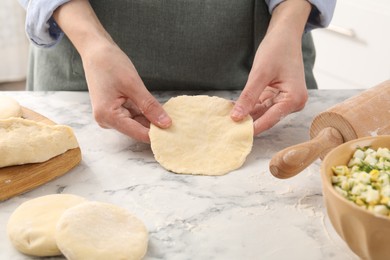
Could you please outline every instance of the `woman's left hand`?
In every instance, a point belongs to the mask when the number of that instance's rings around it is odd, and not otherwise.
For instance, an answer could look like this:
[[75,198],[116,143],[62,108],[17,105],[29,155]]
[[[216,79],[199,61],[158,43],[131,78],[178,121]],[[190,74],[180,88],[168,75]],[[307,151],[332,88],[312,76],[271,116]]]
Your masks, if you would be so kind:
[[[305,79],[302,51],[302,35],[304,26],[311,9],[310,5],[306,1],[295,0],[282,2],[274,11],[269,28],[255,55],[254,62],[245,87],[231,112],[232,120],[239,121],[249,114],[254,118],[254,134],[256,135],[272,127],[283,118],[289,114],[303,109],[308,97]],[[306,13],[306,17],[301,12]]]

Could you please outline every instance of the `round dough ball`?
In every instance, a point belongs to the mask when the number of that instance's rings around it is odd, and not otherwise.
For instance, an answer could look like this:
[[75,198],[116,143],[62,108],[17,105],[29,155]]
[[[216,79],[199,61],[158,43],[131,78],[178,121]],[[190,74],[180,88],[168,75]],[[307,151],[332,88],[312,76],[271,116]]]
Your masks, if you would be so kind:
[[241,167],[251,150],[253,142],[253,120],[249,115],[242,121],[236,122],[231,119],[230,114],[234,104],[230,101],[222,98],[202,95],[198,96],[179,96],[171,99],[162,106],[172,119],[172,123],[171,127],[164,129],[151,125],[149,134],[151,142],[151,148],[157,161],[166,169],[176,173],[210,175],[222,175]]
[[13,213],[10,217],[7,226],[7,230],[10,241],[14,245],[16,249],[25,254],[37,256],[49,256],[62,255],[56,244],[55,237],[55,231],[58,220],[64,211],[69,208],[86,201],[86,199],[75,195],[67,194],[54,194],[36,198],[22,203]]
[[101,202],[85,202],[64,212],[57,225],[56,240],[59,248],[67,259],[78,260],[98,260],[100,259],[104,260],[108,259],[112,260],[119,259],[141,259],[147,251],[148,235],[146,228],[142,222],[126,210],[114,205]]
[[21,117],[22,115],[22,110],[20,104],[14,99],[8,96],[1,95],[0,98],[0,119],[6,119],[12,117]]

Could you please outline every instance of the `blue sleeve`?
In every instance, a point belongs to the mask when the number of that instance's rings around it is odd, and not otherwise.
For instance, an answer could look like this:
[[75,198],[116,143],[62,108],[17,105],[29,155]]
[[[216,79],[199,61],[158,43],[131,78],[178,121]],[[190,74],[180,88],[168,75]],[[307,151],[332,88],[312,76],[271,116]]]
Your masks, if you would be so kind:
[[[43,47],[51,47],[60,41],[63,36],[63,33],[52,17],[53,12],[60,6],[70,1],[71,0],[35,0],[31,1],[27,0],[19,0],[20,4],[26,9],[26,32],[29,38],[35,45]],[[336,2],[336,0],[308,0],[313,6],[313,8],[306,26],[306,30],[311,30],[315,28],[324,27],[328,26],[332,18]],[[270,14],[276,6],[284,0],[265,0],[268,5]]]
[[71,0],[19,0],[20,4],[26,9],[26,22],[25,27],[27,35],[31,42],[36,45],[42,47],[50,47],[54,45],[60,41],[64,34],[52,17],[53,12],[60,6],[70,1]]
[[[307,23],[305,30],[309,31],[316,28],[322,28],[327,27],[330,23],[333,16],[334,11],[336,3],[336,0],[308,0],[312,5],[313,7]],[[276,6],[286,0],[265,0],[268,6],[270,14]]]

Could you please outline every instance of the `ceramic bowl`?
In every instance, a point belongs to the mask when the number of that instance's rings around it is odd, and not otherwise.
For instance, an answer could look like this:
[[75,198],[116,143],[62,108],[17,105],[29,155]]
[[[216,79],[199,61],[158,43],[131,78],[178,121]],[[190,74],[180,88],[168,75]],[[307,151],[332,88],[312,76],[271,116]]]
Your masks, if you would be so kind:
[[388,243],[390,240],[390,218],[378,215],[358,206],[341,195],[333,188],[331,181],[331,176],[333,175],[332,166],[343,165],[347,165],[357,147],[369,146],[374,149],[381,147],[385,147],[390,148],[390,135],[382,135],[382,136],[359,138],[345,143],[337,147],[328,153],[322,162],[321,169],[322,187],[327,213],[332,224],[336,231],[347,244],[354,253],[363,259],[390,259],[390,246]]

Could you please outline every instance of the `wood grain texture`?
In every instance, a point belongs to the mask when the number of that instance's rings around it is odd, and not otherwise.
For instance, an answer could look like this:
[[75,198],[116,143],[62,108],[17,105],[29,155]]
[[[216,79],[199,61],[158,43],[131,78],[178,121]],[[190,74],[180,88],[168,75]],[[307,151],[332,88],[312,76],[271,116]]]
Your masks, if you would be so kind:
[[309,165],[315,161],[319,157],[320,153],[324,151],[328,151],[338,146],[343,143],[343,139],[339,131],[331,127],[329,127],[322,130],[316,137],[309,141],[304,143],[298,144],[294,146],[289,147],[275,154],[271,160],[270,165],[270,170],[273,175],[278,178],[282,179],[289,178],[296,175],[303,170]]
[[306,168],[315,160],[319,158],[323,159],[329,151],[341,144],[348,141],[367,136],[386,135],[390,135],[390,81],[386,81],[378,85],[362,92],[332,107],[316,116],[313,121],[310,128],[310,141],[287,148],[274,155],[270,162],[269,168],[271,173],[278,178],[288,178],[294,176]]
[[362,137],[374,135],[381,135],[390,134],[390,81],[386,81],[382,83],[348,99],[332,107],[315,117],[311,125],[310,132],[311,138],[314,138],[323,129],[327,127],[332,127],[338,130],[342,135],[345,142]]
[[[74,148],[45,162],[28,164],[23,165],[0,168],[0,201],[2,201],[31,190],[52,180],[65,174],[81,162],[82,157],[80,148]],[[23,107],[22,109],[24,118],[43,123],[54,125],[55,123],[49,119],[33,111]]]

